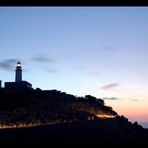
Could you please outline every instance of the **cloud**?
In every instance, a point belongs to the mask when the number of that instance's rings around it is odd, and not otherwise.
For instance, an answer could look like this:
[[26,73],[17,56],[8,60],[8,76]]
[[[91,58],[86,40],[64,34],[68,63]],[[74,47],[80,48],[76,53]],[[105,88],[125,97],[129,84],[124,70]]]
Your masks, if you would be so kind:
[[35,61],[40,62],[52,62],[54,60],[44,57],[36,57],[32,59]]
[[93,72],[89,74],[92,75],[90,76],[96,77],[100,76],[100,74],[96,72]]
[[117,49],[113,46],[104,46],[103,45],[102,50],[111,51],[115,50]]
[[12,71],[14,69],[15,65],[16,64],[18,60],[16,59],[7,59],[0,62],[0,68],[7,71]]
[[121,84],[116,83],[112,83],[107,85],[106,85],[102,87],[102,89],[107,90],[113,90],[119,86]]
[[31,59],[36,62],[40,62],[44,63],[53,62],[54,60],[46,56],[37,56]]
[[136,99],[133,99],[131,98],[128,100],[136,102],[140,100]]
[[49,67],[45,66],[40,66],[39,68],[43,70],[48,73],[57,73],[59,71],[54,68]]
[[57,70],[55,69],[51,69],[47,68],[46,70],[45,68],[46,72],[53,73],[57,73]]
[[55,73],[58,71],[56,69],[49,67],[49,63],[53,64],[51,63],[55,62],[55,60],[51,58],[45,53],[40,53],[39,55],[39,53],[33,57],[32,58],[31,60],[40,64],[36,65],[43,70],[44,70],[44,72],[51,73]]
[[139,101],[139,100],[131,98],[124,98],[120,97],[122,98],[114,97],[105,97],[101,99],[108,100],[117,100],[124,99],[136,102]]
[[105,97],[102,99],[107,100],[118,100],[122,98],[112,97]]

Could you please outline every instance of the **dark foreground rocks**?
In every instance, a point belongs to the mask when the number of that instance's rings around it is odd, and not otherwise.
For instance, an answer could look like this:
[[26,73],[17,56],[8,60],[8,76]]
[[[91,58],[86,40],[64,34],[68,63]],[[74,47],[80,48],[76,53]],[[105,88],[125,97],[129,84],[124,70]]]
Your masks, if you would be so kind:
[[38,146],[49,145],[47,146],[54,145],[87,145],[97,145],[104,144],[102,145],[114,144],[119,145],[117,144],[122,144],[141,145],[148,144],[148,132],[146,129],[140,128],[135,129],[135,127],[130,127],[130,125],[125,125],[118,119],[101,119],[103,120],[90,121],[71,123],[67,123],[51,125],[44,125],[28,128],[3,129],[0,130],[0,146],[4,145],[19,146],[23,146],[27,145],[27,146],[31,145]]

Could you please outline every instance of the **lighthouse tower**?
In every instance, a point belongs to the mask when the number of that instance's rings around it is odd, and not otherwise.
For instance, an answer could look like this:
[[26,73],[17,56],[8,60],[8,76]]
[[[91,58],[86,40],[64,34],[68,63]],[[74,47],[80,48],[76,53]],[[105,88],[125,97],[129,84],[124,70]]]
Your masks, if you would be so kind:
[[16,68],[15,72],[16,70],[15,75],[15,82],[19,82],[22,81],[22,69],[20,61],[18,61],[16,67]]
[[15,82],[6,82],[4,83],[5,89],[10,90],[21,90],[28,89],[32,89],[32,84],[28,83],[30,82],[24,81],[22,79],[22,67],[20,61],[18,61],[16,65],[15,74]]

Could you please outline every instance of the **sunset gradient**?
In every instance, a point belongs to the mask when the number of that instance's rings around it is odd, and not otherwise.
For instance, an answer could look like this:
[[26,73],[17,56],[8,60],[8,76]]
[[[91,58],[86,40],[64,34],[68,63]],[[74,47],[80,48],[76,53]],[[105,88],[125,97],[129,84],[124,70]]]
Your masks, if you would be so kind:
[[88,94],[100,98],[104,98],[105,104],[112,107],[119,115],[123,115],[131,121],[148,122],[148,40],[148,7],[0,7],[0,79],[2,83],[15,80],[15,71],[16,61],[20,60],[22,64],[23,74],[23,80],[26,80],[32,84],[33,88],[50,89],[55,89],[78,96],[84,96]]

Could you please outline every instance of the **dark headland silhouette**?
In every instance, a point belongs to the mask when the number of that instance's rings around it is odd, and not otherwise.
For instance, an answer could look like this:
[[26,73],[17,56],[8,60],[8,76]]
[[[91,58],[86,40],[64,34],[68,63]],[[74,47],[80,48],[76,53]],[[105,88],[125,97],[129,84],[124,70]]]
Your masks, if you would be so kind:
[[97,144],[104,143],[102,144],[110,143],[108,144],[123,142],[121,143],[142,144],[148,142],[148,130],[144,128],[136,122],[133,123],[123,116],[119,116],[110,106],[106,106],[103,100],[90,95],[85,95],[85,97],[79,97],[56,90],[42,90],[39,88],[33,89],[31,84],[26,81],[22,81],[22,73],[21,64],[22,63],[18,62],[16,68],[16,73],[15,82],[6,82],[4,87],[0,87],[0,145],[5,145],[9,144],[13,145],[26,144],[42,145],[61,144]]

